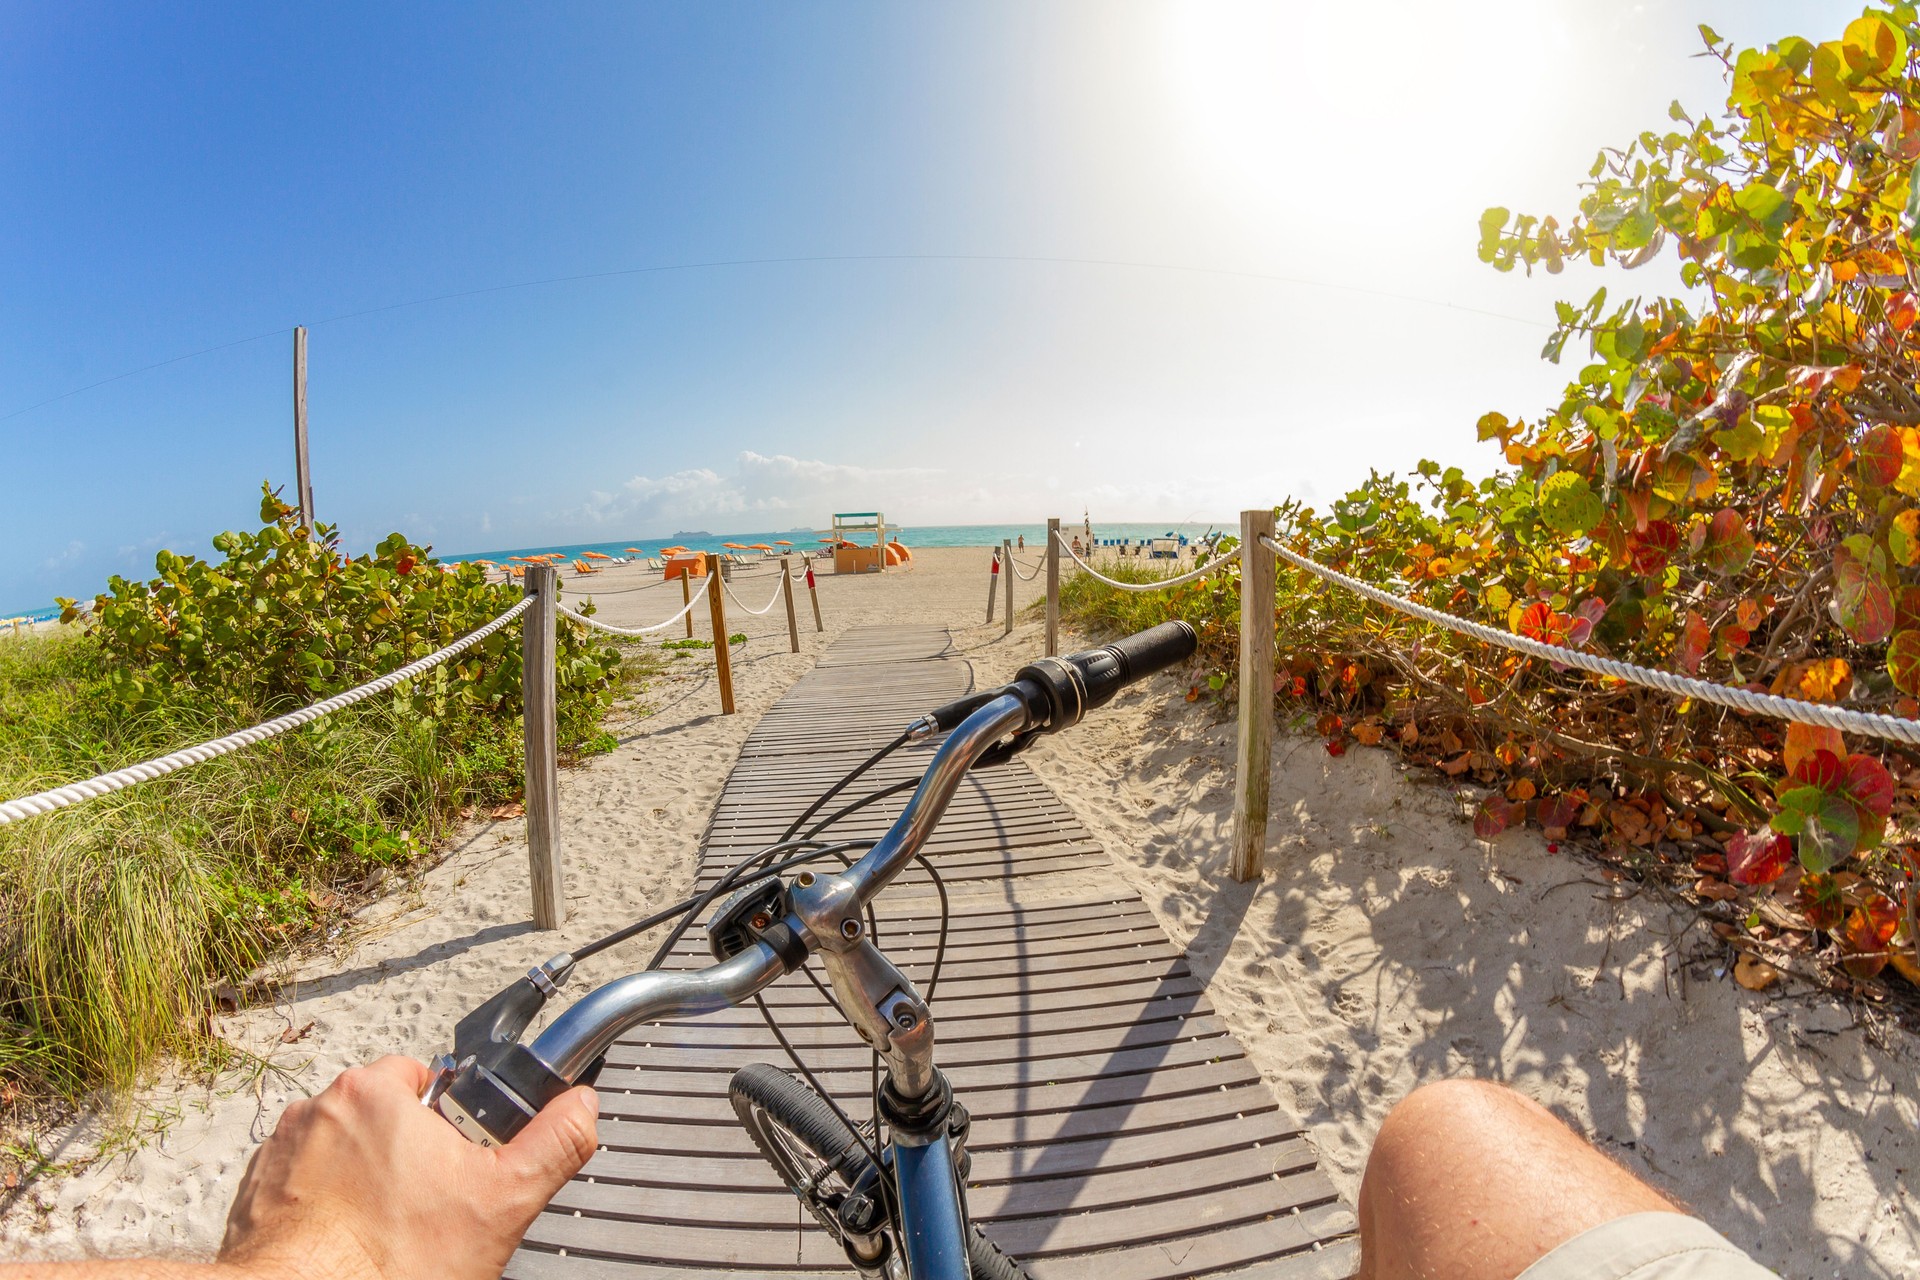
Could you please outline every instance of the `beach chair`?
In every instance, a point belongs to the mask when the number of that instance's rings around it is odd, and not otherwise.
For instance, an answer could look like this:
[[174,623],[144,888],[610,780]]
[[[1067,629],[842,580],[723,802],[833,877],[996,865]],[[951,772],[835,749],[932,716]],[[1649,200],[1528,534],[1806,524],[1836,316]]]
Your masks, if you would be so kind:
[[573,566],[579,574],[583,575],[598,574],[599,570],[583,560],[576,559],[573,563]]

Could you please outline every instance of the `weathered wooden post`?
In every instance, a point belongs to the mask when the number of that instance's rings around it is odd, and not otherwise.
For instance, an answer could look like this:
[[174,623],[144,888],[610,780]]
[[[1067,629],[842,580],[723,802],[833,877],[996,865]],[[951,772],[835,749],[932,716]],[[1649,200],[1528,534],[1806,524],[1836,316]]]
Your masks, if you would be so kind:
[[1059,593],[1059,518],[1053,517],[1047,521],[1046,575],[1045,652],[1047,656],[1057,656],[1058,644]]
[[1231,876],[1242,883],[1261,877],[1269,807],[1275,661],[1275,600],[1278,557],[1260,540],[1275,533],[1275,514],[1270,508],[1241,512],[1241,594],[1238,740],[1230,862]]
[[681,577],[683,588],[683,606],[686,610],[684,615],[685,631],[686,638],[691,639],[694,635],[693,613],[690,607],[692,600],[690,567],[684,565]]
[[781,588],[789,631],[791,651],[796,654],[800,652],[800,644],[793,593],[790,556],[782,556],[780,560],[782,579]]
[[1012,539],[1003,539],[1001,550],[1004,573],[1004,634],[1010,635],[1014,624],[1014,604],[1015,568],[1012,556]]
[[817,594],[814,571],[810,561],[806,564],[805,573],[805,579],[811,602],[812,611],[816,624],[816,634],[824,631]]
[[296,495],[303,525],[312,533],[315,520],[309,460],[306,393],[307,373],[307,328],[296,325],[294,332],[294,415],[296,462]]
[[994,548],[990,576],[990,580],[987,604],[986,621],[990,623],[993,619],[1000,586],[999,580],[1002,570],[1000,551]]
[[537,929],[557,929],[565,920],[564,878],[557,809],[556,636],[558,573],[550,563],[527,566],[524,593],[535,600],[523,615],[523,720],[525,771],[524,803],[532,892],[532,918]]
[[730,647],[724,609],[724,591],[720,577],[721,570],[717,555],[706,552],[708,572],[707,596],[709,601],[716,669],[723,714],[730,715],[735,712],[730,659]]

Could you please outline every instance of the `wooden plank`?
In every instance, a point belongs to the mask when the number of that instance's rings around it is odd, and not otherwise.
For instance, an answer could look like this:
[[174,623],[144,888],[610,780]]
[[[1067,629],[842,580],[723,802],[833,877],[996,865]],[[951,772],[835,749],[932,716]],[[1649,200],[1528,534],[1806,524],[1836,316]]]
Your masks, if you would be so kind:
[[1242,606],[1239,675],[1240,700],[1229,872],[1237,882],[1257,881],[1261,876],[1268,818],[1274,706],[1276,556],[1259,541],[1275,533],[1275,514],[1271,508],[1241,512]]

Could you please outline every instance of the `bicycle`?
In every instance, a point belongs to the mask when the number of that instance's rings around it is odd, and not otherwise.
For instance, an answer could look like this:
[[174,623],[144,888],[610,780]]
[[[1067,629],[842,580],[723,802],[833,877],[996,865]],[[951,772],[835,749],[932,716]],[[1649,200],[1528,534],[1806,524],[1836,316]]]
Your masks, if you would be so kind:
[[[507,1142],[547,1103],[577,1083],[592,1083],[617,1036],[640,1024],[756,1003],[805,1081],[771,1064],[752,1064],[733,1074],[729,1091],[736,1116],[777,1173],[867,1280],[1024,1280],[1027,1273],[970,1223],[966,1202],[968,1113],[934,1060],[934,1021],[927,1000],[872,940],[872,902],[907,865],[919,861],[942,894],[942,927],[928,994],[936,987],[946,928],[944,887],[921,851],[968,771],[1009,759],[1042,734],[1069,729],[1131,682],[1190,658],[1198,642],[1190,625],[1172,621],[1103,647],[1027,664],[1008,685],[968,695],[924,715],[826,791],[789,827],[783,839],[742,859],[709,889],[594,942],[548,960],[468,1014],[456,1027],[453,1051],[437,1058],[423,1099],[469,1140],[487,1146]],[[827,971],[832,990],[821,989],[885,1068],[876,1082],[870,1136],[835,1103],[785,1038],[758,994],[780,977],[805,967],[816,954]],[[527,1045],[519,1038],[581,960],[677,917],[646,969],[603,984],[574,1003]],[[947,736],[918,782],[879,789],[806,826],[827,803],[890,752],[941,733]],[[911,784],[915,791],[901,814],[878,840],[828,841],[818,838],[835,821]],[[720,899],[704,927],[717,963],[696,972],[657,968],[697,917]],[[847,864],[844,871],[819,873],[808,865],[831,857]]]

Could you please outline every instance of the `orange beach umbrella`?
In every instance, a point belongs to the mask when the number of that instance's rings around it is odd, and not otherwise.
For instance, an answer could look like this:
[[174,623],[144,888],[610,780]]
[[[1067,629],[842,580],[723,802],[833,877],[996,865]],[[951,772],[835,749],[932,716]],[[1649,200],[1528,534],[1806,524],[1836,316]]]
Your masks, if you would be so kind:
[[791,546],[794,544],[787,540],[776,540],[773,545],[778,546]]
[[749,544],[748,549],[771,550],[771,545],[764,543],[759,543],[755,544]]
[[646,554],[640,548],[634,547],[628,547],[624,549],[624,552],[632,554]]
[[605,560],[609,560],[613,558],[609,555],[591,551],[582,552],[583,557],[588,559]]

